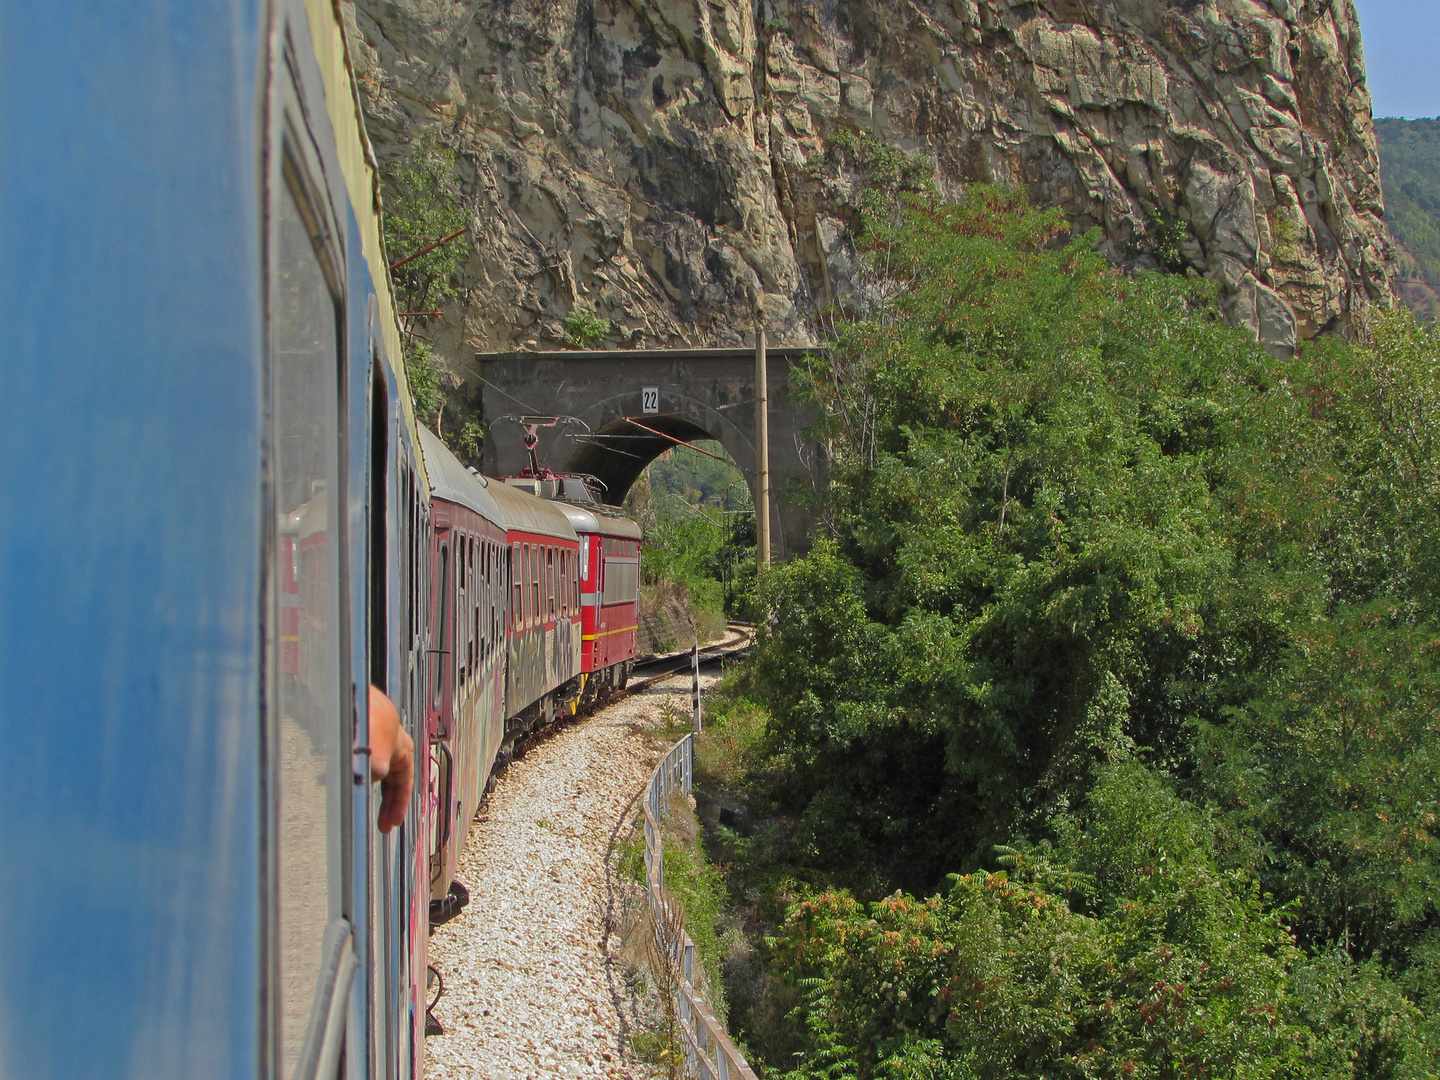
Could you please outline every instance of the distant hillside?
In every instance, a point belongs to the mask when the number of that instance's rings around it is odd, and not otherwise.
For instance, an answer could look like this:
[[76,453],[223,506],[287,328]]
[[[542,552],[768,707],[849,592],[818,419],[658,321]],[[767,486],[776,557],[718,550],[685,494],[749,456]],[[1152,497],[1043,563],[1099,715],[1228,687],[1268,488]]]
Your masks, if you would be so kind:
[[1374,123],[1380,153],[1387,224],[1392,236],[1403,250],[1396,253],[1399,268],[1397,292],[1415,312],[1433,320],[1440,312],[1440,217],[1440,118],[1411,120],[1377,119]]

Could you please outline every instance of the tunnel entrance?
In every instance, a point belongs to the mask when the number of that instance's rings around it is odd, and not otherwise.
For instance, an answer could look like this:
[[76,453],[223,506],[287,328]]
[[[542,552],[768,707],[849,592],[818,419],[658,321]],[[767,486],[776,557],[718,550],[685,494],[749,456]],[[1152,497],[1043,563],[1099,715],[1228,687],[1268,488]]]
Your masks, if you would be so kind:
[[570,433],[574,447],[564,471],[594,476],[601,482],[604,502],[619,506],[636,480],[655,459],[677,445],[716,440],[715,436],[693,420],[675,415],[645,415],[641,417],[615,417],[600,429],[587,435]]
[[[647,349],[477,354],[485,429],[484,472],[496,476],[518,474],[528,463],[515,419],[517,415],[567,417],[575,420],[538,430],[537,459],[551,469],[593,475],[602,482],[605,502],[618,506],[646,465],[678,440],[689,443],[712,439],[718,441],[740,469],[753,498],[756,480],[755,411],[755,353],[753,347],[719,349]],[[805,436],[815,412],[791,390],[792,373],[813,350],[794,348],[769,349],[767,385],[771,483],[770,547],[778,559],[806,550],[812,518],[804,500],[786,497],[798,487],[813,489],[824,483],[825,464],[822,449]]]

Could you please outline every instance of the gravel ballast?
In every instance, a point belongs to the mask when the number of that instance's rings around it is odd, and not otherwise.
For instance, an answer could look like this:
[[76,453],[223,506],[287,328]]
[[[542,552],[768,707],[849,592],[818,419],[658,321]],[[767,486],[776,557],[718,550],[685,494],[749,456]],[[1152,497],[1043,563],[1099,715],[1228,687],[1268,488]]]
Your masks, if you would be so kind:
[[688,672],[648,687],[539,743],[504,773],[473,824],[456,875],[470,890],[469,906],[430,937],[430,963],[442,973],[446,990],[433,1012],[447,1033],[426,1039],[426,1076],[432,1080],[538,1080],[564,1077],[637,1078],[650,1076],[651,1067],[634,1059],[625,1045],[626,983],[616,948],[614,881],[607,878],[607,854],[629,831],[651,771],[673,740],[663,732],[665,703],[688,716],[691,681]]

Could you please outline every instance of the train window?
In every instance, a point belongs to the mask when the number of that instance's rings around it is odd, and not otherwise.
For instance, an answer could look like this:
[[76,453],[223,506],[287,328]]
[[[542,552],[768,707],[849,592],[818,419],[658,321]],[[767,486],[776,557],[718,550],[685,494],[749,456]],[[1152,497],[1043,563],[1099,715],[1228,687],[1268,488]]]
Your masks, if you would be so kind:
[[521,620],[523,590],[521,572],[521,546],[518,542],[511,547],[511,562],[510,573],[512,588],[512,596],[510,618],[512,632],[519,627]]
[[494,648],[499,649],[504,633],[504,620],[503,607],[506,597],[506,585],[504,579],[504,565],[498,545],[495,551],[496,562],[495,571],[496,601],[493,613],[493,622],[494,632],[492,636]]
[[533,549],[533,544],[524,544],[525,622],[526,627],[532,626],[536,617],[537,609],[535,594],[535,579]]
[[554,560],[554,548],[547,545],[546,550],[545,585],[547,597],[546,608],[549,620],[553,621],[556,613],[555,608],[555,601],[554,574],[555,569]]
[[455,646],[457,657],[456,679],[458,686],[463,687],[468,677],[468,655],[466,642],[468,622],[465,612],[468,601],[468,544],[465,536],[461,534],[457,537],[456,554],[456,639]]
[[532,626],[539,623],[541,611],[541,578],[539,566],[539,545],[529,545],[531,551],[530,572],[529,580],[531,584],[530,610]]
[[466,621],[469,628],[467,648],[467,655],[471,680],[473,681],[478,658],[479,638],[479,606],[481,601],[480,590],[480,574],[476,561],[476,540],[472,536],[469,541],[469,569],[471,586],[467,604],[470,614]]
[[443,544],[439,552],[438,582],[436,594],[439,601],[437,647],[432,654],[434,659],[432,683],[433,692],[432,709],[438,710],[442,707],[445,667],[444,661],[449,639],[449,596],[450,592],[449,577],[449,547]]
[[289,1076],[306,1037],[327,924],[343,915],[348,801],[343,783],[353,737],[349,696],[342,688],[342,617],[340,572],[346,509],[338,480],[342,426],[338,405],[342,389],[341,332],[343,305],[322,209],[289,145],[285,146],[271,210],[274,229],[270,304],[273,341],[271,400],[273,490],[276,537],[274,556],[276,656],[271,683],[270,739],[276,909],[274,944],[278,980],[274,987],[277,1046],[282,1072]]

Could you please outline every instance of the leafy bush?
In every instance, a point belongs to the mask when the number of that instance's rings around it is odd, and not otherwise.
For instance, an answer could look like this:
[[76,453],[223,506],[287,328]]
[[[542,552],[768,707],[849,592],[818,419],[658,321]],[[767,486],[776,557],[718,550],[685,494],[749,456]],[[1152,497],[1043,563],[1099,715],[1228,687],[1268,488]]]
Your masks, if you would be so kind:
[[585,311],[574,311],[565,317],[562,323],[565,334],[573,346],[580,349],[588,349],[601,344],[610,333],[612,328],[611,321]]
[[[454,151],[427,131],[410,144],[408,155],[387,174],[386,206],[382,217],[386,250],[393,267],[392,276],[401,313],[433,312],[461,295],[459,277],[468,249],[462,236],[434,247],[436,242],[464,228],[469,220],[460,204],[456,188]],[[402,344],[406,374],[415,411],[422,423],[430,424],[446,402],[442,383],[448,376],[429,341],[407,327],[426,323],[434,316],[415,314],[401,321],[407,328]]]
[[1084,813],[1066,820],[1062,847],[1011,851],[1008,870],[955,876],[949,892],[922,900],[899,893],[868,905],[833,891],[797,904],[771,946],[780,972],[806,991],[805,1012],[814,1047],[792,1076],[1077,1077],[1274,1077],[1308,1075],[1419,1076],[1430,1057],[1411,1036],[1416,1010],[1394,986],[1341,954],[1306,962],[1249,875],[1220,867],[1213,854],[1212,826],[1149,769],[1124,763],[1103,767]]
[[[973,187],[959,206],[912,198],[904,218],[868,222],[864,241],[892,287],[867,318],[839,326],[835,348],[809,369],[832,464],[825,540],[765,578],[754,694],[770,715],[767,738],[787,767],[782,809],[796,820],[791,856],[828,888],[776,948],[792,993],[816,992],[802,1071],[835,1075],[1425,1075],[1440,1048],[1419,1017],[1436,1002],[1437,849],[1440,613],[1440,339],[1403,311],[1380,315],[1370,343],[1313,342],[1296,359],[1277,360],[1219,318],[1208,286],[1172,275],[1120,276],[1053,213],[1032,211],[1020,195]],[[939,898],[881,910],[863,903],[899,889],[926,896],[957,870],[972,872]],[[1017,865],[1005,879],[982,873],[996,844],[1012,844]],[[972,993],[953,1022],[934,994]]]

